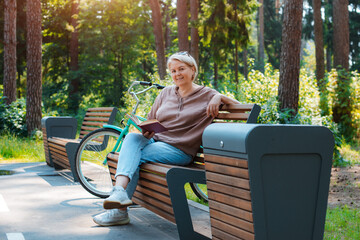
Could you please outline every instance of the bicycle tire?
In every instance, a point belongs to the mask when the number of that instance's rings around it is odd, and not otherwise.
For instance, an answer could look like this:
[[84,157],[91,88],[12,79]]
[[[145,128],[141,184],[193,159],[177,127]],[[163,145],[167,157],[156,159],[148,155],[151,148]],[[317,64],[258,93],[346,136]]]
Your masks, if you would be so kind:
[[85,136],[80,143],[77,150],[75,163],[76,173],[80,183],[89,193],[102,198],[106,198],[109,196],[113,186],[108,166],[105,160],[108,153],[112,151],[121,133],[120,131],[112,129],[103,128],[94,131]]
[[206,184],[189,183],[190,186],[195,195],[201,200],[205,201],[203,202],[208,202],[207,187],[205,191]]

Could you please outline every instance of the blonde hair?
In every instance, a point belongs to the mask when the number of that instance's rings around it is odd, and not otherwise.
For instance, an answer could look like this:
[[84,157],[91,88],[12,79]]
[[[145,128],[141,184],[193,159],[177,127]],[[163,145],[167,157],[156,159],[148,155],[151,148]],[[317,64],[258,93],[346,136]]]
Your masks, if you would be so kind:
[[188,52],[184,51],[185,52],[179,52],[175,53],[168,58],[167,65],[167,67],[170,71],[170,65],[171,61],[176,60],[182,62],[186,64],[190,67],[195,67],[195,72],[193,80],[194,82],[197,77],[198,73],[198,68],[197,64],[195,60]]

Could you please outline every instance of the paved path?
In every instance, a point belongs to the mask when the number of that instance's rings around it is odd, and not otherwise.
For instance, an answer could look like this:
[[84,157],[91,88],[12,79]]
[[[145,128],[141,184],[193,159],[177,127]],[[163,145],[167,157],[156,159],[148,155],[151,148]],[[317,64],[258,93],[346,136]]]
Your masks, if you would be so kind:
[[[83,239],[90,240],[128,239],[165,240],[178,239],[177,229],[175,225],[164,219],[141,207],[131,207],[130,215],[131,223],[125,226],[99,227],[92,220],[92,216],[102,212],[102,200],[93,196],[85,191],[78,183],[74,183],[68,176],[68,172],[58,172],[44,163],[16,163],[14,164],[0,164],[0,170],[8,170],[15,171],[14,175],[0,176],[0,240],[24,240],[74,239],[79,240]],[[209,219],[207,210],[191,207],[193,221],[197,230],[209,236]]]

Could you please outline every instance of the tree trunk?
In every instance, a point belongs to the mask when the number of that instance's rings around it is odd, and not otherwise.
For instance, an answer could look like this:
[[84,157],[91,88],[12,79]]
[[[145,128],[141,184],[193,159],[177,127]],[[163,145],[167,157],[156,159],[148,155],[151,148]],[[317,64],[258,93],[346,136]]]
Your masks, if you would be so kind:
[[[79,69],[78,54],[79,56],[79,43],[78,24],[79,4],[79,0],[73,0],[72,2],[71,21],[71,25],[73,28],[73,32],[71,33],[70,46],[69,50],[70,54],[70,71],[78,71]],[[79,105],[80,99],[79,94],[80,81],[76,74],[72,76],[70,84],[71,85],[69,97],[70,101],[70,109],[72,109],[74,113],[76,113],[79,107]]]
[[26,97],[26,92],[23,91],[23,89],[26,89],[26,81],[21,81],[21,76],[23,76],[25,71],[26,71],[26,33],[26,1],[18,0],[17,1],[17,28],[16,26],[17,32],[17,45],[16,49],[17,59],[16,58],[17,64],[17,81],[16,85],[17,91],[17,97],[20,98]]
[[[196,61],[198,65],[199,63],[199,34],[198,30],[196,26],[192,26],[191,29],[191,54],[194,58]],[[197,0],[190,0],[190,6],[191,20],[193,23],[193,24],[198,20],[199,6],[199,1]]]
[[239,82],[238,75],[238,70],[239,66],[237,65],[239,65],[238,54],[238,41],[239,40],[235,39],[235,82],[237,86]]
[[333,118],[336,123],[339,123],[340,131],[347,140],[351,140],[353,132],[352,119],[352,108],[350,86],[351,88],[351,79],[348,72],[349,68],[349,23],[348,0],[333,0],[333,38],[334,60],[334,65],[338,71],[338,78],[336,90],[335,90],[337,98],[333,107]]
[[312,0],[313,5],[314,25],[315,43],[316,53],[315,51],[316,57],[316,75],[317,83],[320,94],[320,107],[322,116],[328,115],[329,111],[327,102],[327,98],[326,81],[324,78],[325,70],[324,53],[323,34],[323,22],[321,16],[321,0]]
[[293,113],[295,116],[298,110],[299,90],[300,57],[301,43],[302,20],[303,0],[289,0],[285,2],[282,31],[282,42],[280,62],[280,75],[278,91],[278,97],[280,104],[280,110],[289,109],[294,109]]
[[326,63],[327,71],[330,72],[332,68],[332,56],[330,47],[328,46],[326,49]]
[[243,62],[244,66],[243,73],[246,80],[248,79],[248,71],[247,56],[247,49],[246,47],[243,51]]
[[218,87],[218,65],[215,61],[214,63],[214,78],[213,85],[216,90]]
[[160,9],[160,5],[158,0],[149,0],[149,2],[152,12],[152,21],[154,30],[157,59],[159,74],[161,80],[165,79],[166,73],[165,49],[164,44],[162,25],[162,19]]
[[333,38],[334,60],[334,67],[338,68],[340,65],[340,68],[348,70],[349,68],[349,19],[348,4],[349,6],[348,0],[333,0]]
[[29,135],[36,129],[40,129],[41,123],[42,111],[41,113],[42,90],[42,74],[41,70],[42,58],[42,43],[41,20],[41,0],[27,0],[27,10],[26,14],[27,18],[27,86],[26,109],[26,120],[28,133]]
[[6,104],[10,104],[16,100],[16,71],[17,73],[16,64],[16,25],[17,7],[16,0],[5,0],[4,5],[4,76],[3,80],[4,94]]
[[177,8],[178,28],[178,37],[179,47],[179,51],[189,51],[188,31],[188,23],[187,4],[187,0],[177,0]]
[[264,4],[264,0],[259,0],[259,2],[261,5],[259,8],[258,14],[259,18],[258,29],[259,29],[258,36],[258,60],[261,73],[262,72],[264,72],[264,62],[265,58],[264,47]]
[[169,24],[171,20],[169,7],[171,6],[171,1],[167,1],[165,9],[166,18],[165,19],[165,49],[168,50],[171,48],[171,31],[169,25]]

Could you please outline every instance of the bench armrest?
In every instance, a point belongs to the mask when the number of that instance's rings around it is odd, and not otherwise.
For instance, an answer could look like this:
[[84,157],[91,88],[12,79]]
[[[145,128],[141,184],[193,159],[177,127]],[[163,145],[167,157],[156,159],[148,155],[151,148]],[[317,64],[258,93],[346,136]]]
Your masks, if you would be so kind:
[[75,118],[71,117],[43,117],[41,121],[43,131],[46,131],[46,137],[48,138],[53,137],[57,137],[71,139],[75,139],[77,130],[77,121]]

